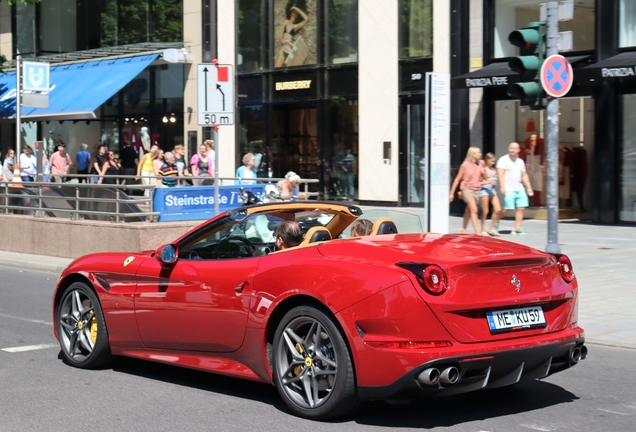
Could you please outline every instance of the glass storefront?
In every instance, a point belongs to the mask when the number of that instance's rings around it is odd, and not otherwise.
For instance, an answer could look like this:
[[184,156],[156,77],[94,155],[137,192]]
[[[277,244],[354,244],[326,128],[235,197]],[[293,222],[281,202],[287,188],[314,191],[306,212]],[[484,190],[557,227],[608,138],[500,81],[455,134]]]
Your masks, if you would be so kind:
[[619,13],[619,47],[632,47],[636,46],[636,3],[632,0],[620,0]]
[[[518,48],[509,43],[508,36],[515,29],[526,27],[529,22],[535,22],[540,20],[540,4],[546,2],[542,0],[494,0],[495,6],[494,47],[493,52],[494,58],[500,58],[516,56]],[[595,24],[595,0],[576,0],[574,7],[574,17],[573,21],[559,22],[559,31],[573,31],[573,51],[593,50],[595,46],[594,32]]]
[[179,0],[107,0],[101,1],[61,0],[43,0],[39,3],[26,5],[18,1],[13,9],[17,33],[14,39],[14,53],[19,53],[24,56],[37,56],[63,53],[146,42],[183,42],[183,2]]
[[400,30],[400,58],[425,57],[432,56],[433,38],[432,36],[433,28],[432,20],[433,16],[433,9],[432,0],[401,0],[400,21],[399,32]]
[[[589,181],[591,177],[592,158],[594,151],[594,99],[587,97],[581,98],[562,98],[559,102],[559,159],[558,180],[559,208],[572,210],[580,218],[590,218],[588,212],[591,194]],[[519,101],[495,101],[495,154],[497,158],[507,154],[507,148],[510,142],[518,142],[521,148],[520,156],[524,159],[531,184],[535,193],[530,199],[530,207],[544,207],[546,203],[546,126],[545,111],[533,111],[519,105]]]
[[262,70],[262,51],[263,47],[262,34],[262,28],[263,4],[262,0],[237,0],[236,11],[237,9],[237,72],[258,72]]
[[[621,95],[621,104],[620,111],[622,114],[622,136],[620,152],[619,183],[620,187],[619,204],[619,220],[625,222],[636,222],[636,94]],[[612,192],[603,190],[603,192]]]
[[328,6],[328,36],[329,40],[328,63],[334,64],[351,63],[357,62],[358,58],[358,0],[330,0]]

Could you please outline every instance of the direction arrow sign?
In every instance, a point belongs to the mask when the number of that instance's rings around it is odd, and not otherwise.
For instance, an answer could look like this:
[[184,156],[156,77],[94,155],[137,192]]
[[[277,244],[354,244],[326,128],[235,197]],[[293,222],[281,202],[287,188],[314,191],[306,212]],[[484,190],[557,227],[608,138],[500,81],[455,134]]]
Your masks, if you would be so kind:
[[546,93],[553,97],[562,97],[568,93],[573,83],[573,71],[571,66],[567,59],[560,55],[552,55],[545,60],[540,71],[540,77],[541,83]]
[[22,86],[23,90],[32,91],[39,91],[43,92],[49,90],[49,85],[50,67],[49,63],[42,63],[38,62],[24,61],[23,65]]
[[199,126],[228,125],[234,124],[235,111],[234,92],[234,81],[233,66],[228,64],[217,64],[207,63],[207,64],[197,64],[197,118]]

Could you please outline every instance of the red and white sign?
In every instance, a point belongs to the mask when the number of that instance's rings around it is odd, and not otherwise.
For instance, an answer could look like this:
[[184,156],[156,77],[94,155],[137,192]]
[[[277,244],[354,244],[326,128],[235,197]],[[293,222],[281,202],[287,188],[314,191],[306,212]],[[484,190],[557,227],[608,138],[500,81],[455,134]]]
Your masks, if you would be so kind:
[[540,71],[540,77],[541,83],[546,93],[553,97],[561,97],[566,95],[572,87],[573,81],[573,70],[568,60],[564,57],[560,55],[552,55],[544,61]]

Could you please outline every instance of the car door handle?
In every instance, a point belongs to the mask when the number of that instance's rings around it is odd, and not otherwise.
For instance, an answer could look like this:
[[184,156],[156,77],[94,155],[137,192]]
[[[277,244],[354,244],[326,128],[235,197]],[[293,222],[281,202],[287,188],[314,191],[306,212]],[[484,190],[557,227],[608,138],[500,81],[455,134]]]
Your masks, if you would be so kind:
[[242,293],[242,292],[247,284],[248,284],[248,281],[244,281],[237,285],[234,290],[238,293]]

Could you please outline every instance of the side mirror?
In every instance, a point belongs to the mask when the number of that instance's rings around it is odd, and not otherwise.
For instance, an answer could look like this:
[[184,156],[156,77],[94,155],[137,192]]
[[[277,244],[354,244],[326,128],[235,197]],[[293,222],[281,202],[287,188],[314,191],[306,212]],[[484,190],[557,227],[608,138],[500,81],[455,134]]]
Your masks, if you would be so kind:
[[172,244],[167,244],[158,248],[156,252],[155,256],[160,263],[164,264],[173,264],[177,261],[178,255],[176,246]]

